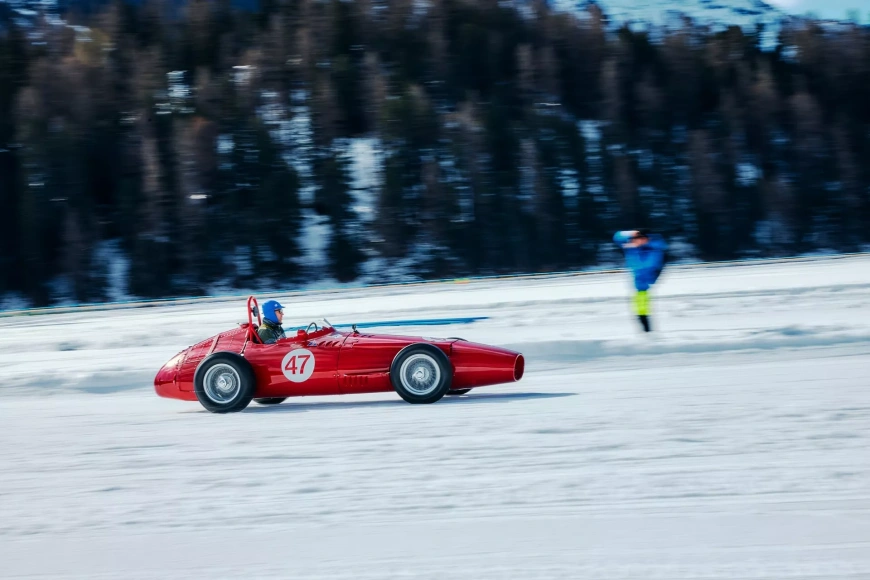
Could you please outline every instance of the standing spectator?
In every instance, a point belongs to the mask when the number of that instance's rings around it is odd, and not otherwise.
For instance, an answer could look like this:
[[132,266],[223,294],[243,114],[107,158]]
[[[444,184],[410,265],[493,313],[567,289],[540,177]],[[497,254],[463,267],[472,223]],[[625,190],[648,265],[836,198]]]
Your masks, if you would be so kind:
[[634,299],[634,310],[645,332],[651,332],[650,315],[650,298],[648,292],[660,275],[665,263],[665,253],[667,249],[667,243],[659,234],[651,234],[645,229],[639,230],[619,231],[614,236],[614,242],[620,245],[623,249],[627,266],[633,273],[636,292]]

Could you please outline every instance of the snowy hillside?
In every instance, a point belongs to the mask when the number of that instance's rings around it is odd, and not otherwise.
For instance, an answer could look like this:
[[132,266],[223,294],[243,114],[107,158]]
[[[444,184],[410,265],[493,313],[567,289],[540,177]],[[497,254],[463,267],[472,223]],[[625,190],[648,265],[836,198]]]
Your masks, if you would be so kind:
[[[696,23],[718,26],[736,25],[746,27],[752,27],[759,22],[767,24],[775,22],[785,15],[780,10],[760,0],[601,0],[597,2],[612,23],[619,25],[626,22],[639,22],[657,24],[665,24],[678,21],[680,15],[690,16]],[[587,4],[587,0],[552,0],[552,5],[558,9],[568,11],[581,9]]]
[[231,326],[244,315],[243,300],[131,309],[0,318],[0,421],[0,500],[0,578],[128,578],[499,579],[870,578],[870,393],[866,376],[870,363],[870,257],[854,257],[782,264],[672,269],[664,274],[655,303],[656,335],[640,336],[627,313],[628,284],[622,273],[358,290],[286,297],[290,325],[325,314],[336,323],[466,316],[487,317],[472,324],[432,327],[381,327],[383,331],[459,336],[519,348],[527,355],[527,374],[520,383],[486,388],[429,406],[410,406],[393,394],[298,399],[225,417],[206,413],[196,404],[156,398],[149,383],[159,365],[188,344]]

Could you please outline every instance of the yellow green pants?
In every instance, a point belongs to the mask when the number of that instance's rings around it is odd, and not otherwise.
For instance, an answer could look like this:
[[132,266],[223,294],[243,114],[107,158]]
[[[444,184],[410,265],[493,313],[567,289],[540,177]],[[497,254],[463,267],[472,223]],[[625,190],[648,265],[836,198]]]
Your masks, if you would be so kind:
[[650,303],[648,291],[638,291],[634,298],[634,307],[636,315],[641,316],[648,316],[650,313]]

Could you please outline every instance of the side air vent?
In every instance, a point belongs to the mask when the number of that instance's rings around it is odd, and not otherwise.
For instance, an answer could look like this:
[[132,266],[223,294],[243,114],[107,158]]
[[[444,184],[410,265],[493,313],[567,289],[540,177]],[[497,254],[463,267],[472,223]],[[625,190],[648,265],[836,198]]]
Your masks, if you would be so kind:
[[369,377],[366,375],[344,375],[342,378],[342,386],[347,387],[353,388],[358,387],[363,387],[367,386]]

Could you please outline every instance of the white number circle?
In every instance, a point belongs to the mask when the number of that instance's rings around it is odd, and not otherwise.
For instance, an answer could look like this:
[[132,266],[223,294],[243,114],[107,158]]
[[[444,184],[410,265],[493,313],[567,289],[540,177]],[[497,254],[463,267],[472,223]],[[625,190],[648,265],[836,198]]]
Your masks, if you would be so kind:
[[282,372],[287,379],[292,382],[299,383],[307,381],[313,374],[315,367],[315,358],[311,351],[304,349],[294,349],[286,354],[283,359],[281,364]]

